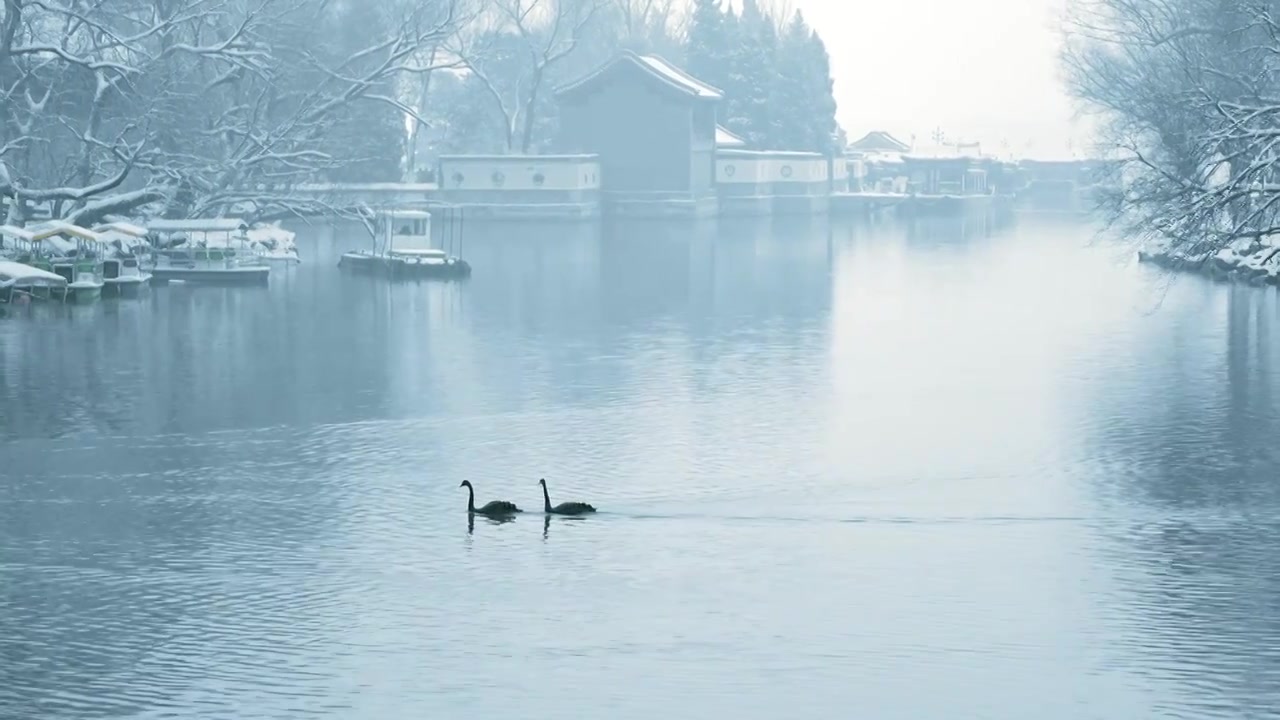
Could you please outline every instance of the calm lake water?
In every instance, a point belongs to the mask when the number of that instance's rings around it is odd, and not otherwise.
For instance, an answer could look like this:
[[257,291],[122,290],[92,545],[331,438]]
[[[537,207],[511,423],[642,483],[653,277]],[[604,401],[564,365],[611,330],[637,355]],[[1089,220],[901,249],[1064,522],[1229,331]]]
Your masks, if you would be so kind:
[[[336,254],[360,242],[353,232],[302,228],[303,265],[275,276],[269,289],[157,288],[141,300],[22,310],[0,321],[0,718],[15,718],[739,718],[1258,718],[1280,711],[1280,303],[1275,292],[1158,275],[1078,224],[1026,219],[1007,229],[976,223],[634,226],[609,229],[469,225],[463,250],[476,269],[469,284],[390,284],[338,274]],[[505,498],[537,511],[544,475],[556,500],[589,500],[602,510],[592,518],[467,523],[461,479],[476,483],[479,502]]]

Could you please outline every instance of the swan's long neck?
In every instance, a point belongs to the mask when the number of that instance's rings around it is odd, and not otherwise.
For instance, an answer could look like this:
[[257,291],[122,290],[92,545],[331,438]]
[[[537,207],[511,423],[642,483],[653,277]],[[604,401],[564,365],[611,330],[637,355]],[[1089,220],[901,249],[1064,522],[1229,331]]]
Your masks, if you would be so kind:
[[546,484],[543,482],[542,486],[544,497],[544,512],[551,512],[552,506],[550,502],[549,495]]
[[468,493],[468,504],[467,508],[469,512],[473,512],[475,508],[474,503],[474,491],[472,485],[467,485]]

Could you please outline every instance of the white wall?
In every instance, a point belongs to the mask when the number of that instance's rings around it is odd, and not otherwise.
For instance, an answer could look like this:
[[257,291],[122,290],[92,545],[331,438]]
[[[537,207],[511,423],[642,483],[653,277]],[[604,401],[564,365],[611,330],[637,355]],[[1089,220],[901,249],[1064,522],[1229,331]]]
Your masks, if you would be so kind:
[[788,157],[773,153],[745,154],[721,153],[716,160],[716,183],[782,183],[789,182],[808,183],[825,182],[828,178],[827,158],[817,155],[808,155]]
[[[600,188],[600,168],[595,156],[563,156],[547,155],[543,156],[445,156],[440,159],[440,186],[448,190],[505,190],[522,191],[545,190],[591,190]],[[454,175],[462,175],[460,183]],[[494,176],[500,174],[500,181]]]

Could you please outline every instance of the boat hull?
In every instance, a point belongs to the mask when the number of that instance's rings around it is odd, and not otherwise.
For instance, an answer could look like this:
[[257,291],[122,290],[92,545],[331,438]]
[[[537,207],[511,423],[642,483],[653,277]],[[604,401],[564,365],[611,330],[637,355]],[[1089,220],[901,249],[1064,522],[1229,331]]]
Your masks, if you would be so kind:
[[94,284],[92,285],[82,285],[72,284],[67,286],[66,290],[65,299],[66,303],[81,304],[87,304],[95,302],[101,298],[103,290],[103,285]]
[[41,301],[63,301],[66,287],[32,286],[19,284],[12,289],[17,293],[22,293],[26,295],[31,299]]
[[225,285],[267,285],[271,269],[266,266],[244,266],[231,268],[213,269],[170,267],[157,267],[150,270],[153,282],[166,283],[172,281],[191,283]]
[[137,297],[143,290],[149,286],[151,275],[145,274],[140,276],[105,279],[103,289],[103,295],[109,297]]
[[471,268],[465,260],[455,259],[439,263],[416,262],[401,258],[370,255],[361,253],[345,253],[340,257],[339,268],[353,272],[400,279],[432,279],[455,280],[464,279],[470,276]]

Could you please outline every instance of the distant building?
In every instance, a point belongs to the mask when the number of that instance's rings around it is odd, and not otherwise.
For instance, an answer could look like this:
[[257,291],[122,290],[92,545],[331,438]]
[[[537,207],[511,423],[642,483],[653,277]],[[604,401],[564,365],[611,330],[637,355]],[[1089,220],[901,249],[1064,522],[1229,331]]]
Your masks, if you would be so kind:
[[716,211],[715,152],[719,138],[731,143],[741,140],[716,125],[716,111],[723,96],[721,91],[693,77],[658,56],[624,52],[591,73],[554,91],[560,106],[559,152],[598,155],[606,212],[617,214],[713,215]]
[[910,150],[911,146],[885,131],[876,130],[848,144],[846,154],[850,189],[857,192],[890,193],[905,193],[907,189],[907,180],[901,156]]
[[1019,165],[1025,185],[1022,189],[1021,198],[1023,204],[1033,209],[1050,210],[1077,210],[1088,206],[1090,196],[1095,191],[1107,168],[1102,162],[1078,159],[1023,159]]
[[988,176],[996,159],[983,155],[979,143],[953,143],[914,149],[902,155],[904,171],[908,179],[908,192],[915,194],[949,196],[980,195],[989,194]]
[[901,154],[912,150],[910,145],[896,138],[886,131],[872,131],[855,141],[848,143],[847,152],[864,154],[871,153],[894,153]]

